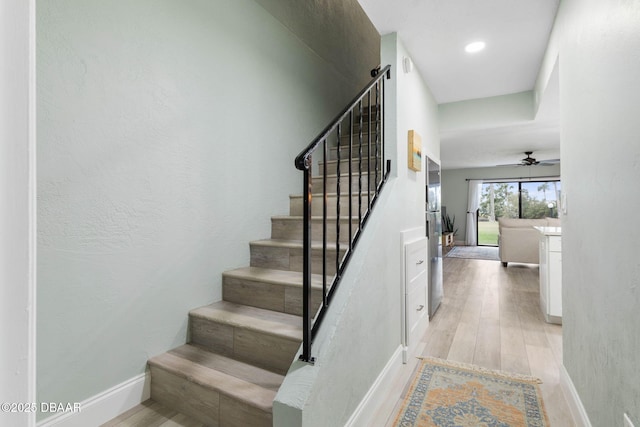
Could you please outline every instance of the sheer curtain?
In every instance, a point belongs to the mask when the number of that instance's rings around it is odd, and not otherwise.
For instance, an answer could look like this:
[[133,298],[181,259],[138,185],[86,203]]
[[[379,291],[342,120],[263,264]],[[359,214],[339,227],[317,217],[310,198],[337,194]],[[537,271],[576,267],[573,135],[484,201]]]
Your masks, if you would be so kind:
[[466,245],[473,246],[477,246],[477,221],[476,217],[479,206],[482,184],[483,180],[469,180],[468,201],[466,227]]

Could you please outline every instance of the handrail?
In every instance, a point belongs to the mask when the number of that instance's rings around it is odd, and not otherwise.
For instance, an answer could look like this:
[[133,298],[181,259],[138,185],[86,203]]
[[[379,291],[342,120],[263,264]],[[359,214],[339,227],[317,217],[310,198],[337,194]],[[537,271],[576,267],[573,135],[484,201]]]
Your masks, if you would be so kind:
[[[378,72],[379,68],[372,70],[374,77],[334,119],[295,159],[295,167],[304,172],[303,183],[303,345],[301,360],[311,363],[315,360],[311,355],[312,343],[371,212],[388,177],[391,167],[391,161],[385,159],[384,122],[385,77],[390,80],[390,64]],[[322,296],[319,308],[312,319],[312,222],[316,217],[312,217],[313,169],[312,155],[322,146],[322,180],[321,200],[322,204],[322,226],[320,230],[315,229],[315,234],[322,234],[318,241],[322,241],[321,271],[322,279]],[[341,222],[346,219],[341,214],[342,182],[343,178],[348,181],[348,214],[346,218],[348,235],[347,242],[341,234]],[[343,177],[341,167],[344,145],[345,123],[348,131],[347,178]],[[328,184],[328,163],[335,164],[334,178],[336,184]],[[329,260],[329,237],[334,239],[335,259]],[[329,194],[336,199],[331,206],[336,215],[329,217]],[[336,158],[329,161],[329,151],[335,149]],[[334,271],[330,284],[328,284],[328,271]],[[334,137],[335,147],[329,148],[329,140]],[[357,117],[357,142],[354,126]],[[365,140],[363,130],[366,123],[367,135]],[[363,148],[367,148],[367,156],[363,158]],[[335,191],[328,192],[328,186],[333,186]],[[329,231],[329,222],[336,224]],[[363,193],[363,184],[366,184],[366,194]],[[357,194],[355,187],[357,179]]]
[[307,162],[309,155],[316,149],[319,144],[335,127],[347,114],[364,96],[377,82],[381,80],[382,76],[386,73],[387,79],[390,79],[390,71],[391,65],[387,65],[384,69],[379,72],[361,92],[357,94],[354,98],[341,113],[338,114],[333,120],[295,159],[295,165],[297,169],[302,170],[309,166]]

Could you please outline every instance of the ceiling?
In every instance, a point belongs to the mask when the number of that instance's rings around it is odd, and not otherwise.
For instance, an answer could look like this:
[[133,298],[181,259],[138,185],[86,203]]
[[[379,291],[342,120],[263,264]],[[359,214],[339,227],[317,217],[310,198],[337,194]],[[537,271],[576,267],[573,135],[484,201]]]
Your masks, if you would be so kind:
[[[512,94],[533,90],[560,0],[393,0],[358,0],[381,35],[396,32],[408,51],[416,69],[420,72],[439,104]],[[444,169],[493,166],[514,163],[523,158],[525,151],[534,151],[533,157],[542,160],[560,158],[557,85],[550,85],[542,100],[545,106],[535,119],[506,126],[447,131],[441,134],[441,162]],[[481,52],[470,54],[464,51],[465,44],[479,40],[485,41],[487,47]]]

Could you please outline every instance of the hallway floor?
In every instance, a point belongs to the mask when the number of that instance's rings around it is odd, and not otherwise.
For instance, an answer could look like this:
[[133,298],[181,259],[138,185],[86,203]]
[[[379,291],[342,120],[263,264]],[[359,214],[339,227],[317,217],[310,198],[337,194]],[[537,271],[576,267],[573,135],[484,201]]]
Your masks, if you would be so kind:
[[[559,368],[562,362],[562,326],[545,323],[539,305],[538,266],[523,264],[511,264],[505,269],[500,262],[450,258],[444,258],[444,300],[434,316],[418,348],[419,354],[478,365],[483,367],[535,376],[542,380],[541,389],[551,427],[569,427],[574,425],[559,382]],[[405,374],[391,389],[385,405],[378,410],[376,419],[387,421],[379,425],[392,426],[410,381]],[[415,370],[417,363],[416,359],[410,361],[407,372]]]

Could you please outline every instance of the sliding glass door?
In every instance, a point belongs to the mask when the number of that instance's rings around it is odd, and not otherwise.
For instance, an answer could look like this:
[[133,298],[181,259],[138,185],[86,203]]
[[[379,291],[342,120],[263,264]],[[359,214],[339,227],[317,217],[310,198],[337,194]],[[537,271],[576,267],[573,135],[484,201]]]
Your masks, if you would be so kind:
[[493,246],[498,246],[498,218],[502,217],[515,218],[533,218],[558,217],[558,206],[560,198],[560,181],[537,181],[483,182],[478,217],[478,245]]
[[520,218],[540,218],[549,217],[558,218],[558,208],[560,197],[560,181],[545,181],[543,182],[521,182],[521,213]]

